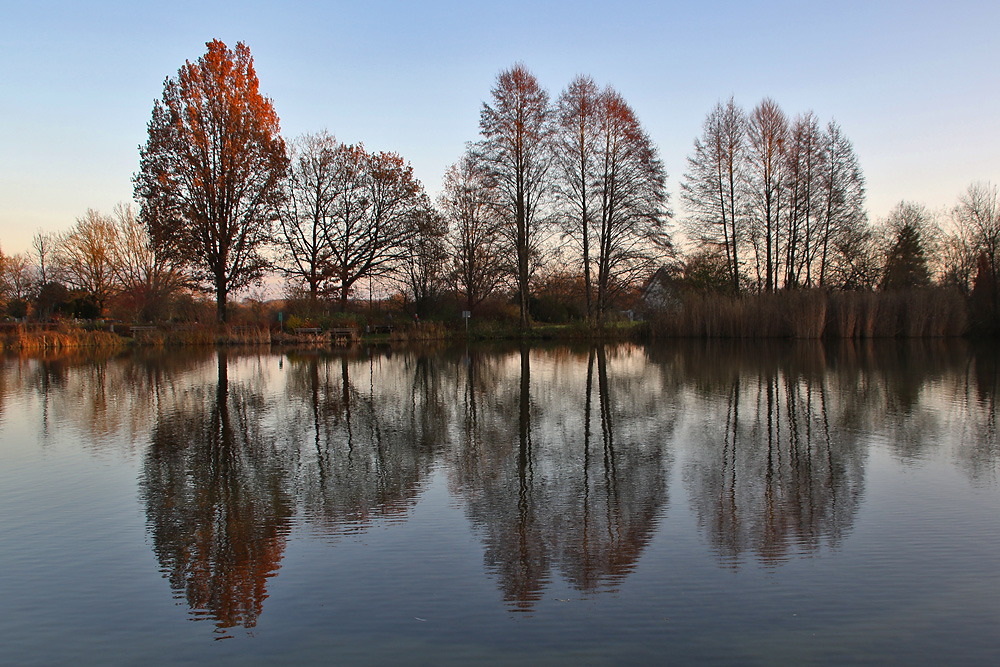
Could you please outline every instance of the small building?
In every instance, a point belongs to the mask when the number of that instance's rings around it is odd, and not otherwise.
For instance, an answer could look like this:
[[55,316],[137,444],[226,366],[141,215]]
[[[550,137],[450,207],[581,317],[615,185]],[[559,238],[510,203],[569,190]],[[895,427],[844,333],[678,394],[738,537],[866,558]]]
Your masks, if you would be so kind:
[[681,304],[676,274],[666,266],[661,266],[654,273],[640,292],[640,299],[643,309],[648,313],[660,313],[673,311],[679,308]]

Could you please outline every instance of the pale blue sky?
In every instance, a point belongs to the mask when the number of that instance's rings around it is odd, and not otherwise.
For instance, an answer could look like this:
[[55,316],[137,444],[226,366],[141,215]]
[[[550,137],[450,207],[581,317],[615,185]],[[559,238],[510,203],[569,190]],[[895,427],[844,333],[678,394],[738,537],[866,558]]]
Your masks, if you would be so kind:
[[677,188],[693,140],[712,105],[732,95],[748,109],[766,95],[775,98],[790,117],[812,108],[824,123],[834,117],[854,143],[868,181],[868,212],[878,218],[904,198],[944,210],[974,180],[1000,181],[1000,2],[951,2],[582,2],[295,2],[28,2],[0,0],[0,246],[6,254],[26,249],[35,230],[63,231],[89,207],[109,212],[117,201],[131,201],[132,179],[154,99],[186,59],[197,60],[209,39],[247,43],[253,54],[263,93],[273,99],[286,137],[327,128],[345,142],[363,141],[370,149],[397,151],[410,161],[431,195],[438,191],[443,172],[477,136],[479,110],[500,70],[522,60],[554,97],[579,72],[616,87],[632,105],[661,151],[668,172],[673,211],[683,216]]

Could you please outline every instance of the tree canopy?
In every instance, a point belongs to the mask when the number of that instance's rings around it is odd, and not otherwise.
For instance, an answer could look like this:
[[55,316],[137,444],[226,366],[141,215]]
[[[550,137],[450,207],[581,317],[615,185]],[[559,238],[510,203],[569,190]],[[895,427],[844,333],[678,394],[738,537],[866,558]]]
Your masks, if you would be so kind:
[[142,216],[156,242],[187,260],[195,278],[215,288],[218,321],[226,321],[226,301],[230,292],[247,286],[261,278],[268,263],[261,249],[272,240],[272,224],[282,195],[280,185],[288,163],[284,142],[279,134],[279,120],[271,100],[261,96],[250,50],[242,41],[232,50],[218,39],[207,43],[208,52],[194,63],[187,61],[174,78],[165,79],[162,98],[154,103],[146,145],[140,148],[140,169],[134,179],[136,197],[142,204]]

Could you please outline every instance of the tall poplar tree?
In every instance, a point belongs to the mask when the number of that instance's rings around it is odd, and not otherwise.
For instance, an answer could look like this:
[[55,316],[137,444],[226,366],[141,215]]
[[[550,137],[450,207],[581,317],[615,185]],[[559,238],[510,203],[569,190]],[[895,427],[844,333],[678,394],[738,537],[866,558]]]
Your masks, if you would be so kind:
[[746,115],[731,97],[724,105],[720,101],[704,121],[702,137],[696,138],[693,152],[688,158],[688,168],[681,185],[681,195],[691,215],[688,220],[688,234],[696,241],[721,248],[724,252],[733,293],[740,292],[740,269],[739,249],[747,234],[745,204],[742,196],[746,165]]
[[529,327],[529,311],[528,307],[531,275],[539,252],[544,220],[542,205],[548,193],[549,182],[547,176],[552,161],[553,115],[548,94],[524,65],[520,63],[500,73],[491,94],[492,104],[483,103],[480,119],[481,140],[477,146],[477,152],[497,194],[498,212],[503,222],[502,228],[513,252],[515,261],[514,274],[519,293],[520,323],[522,331]]

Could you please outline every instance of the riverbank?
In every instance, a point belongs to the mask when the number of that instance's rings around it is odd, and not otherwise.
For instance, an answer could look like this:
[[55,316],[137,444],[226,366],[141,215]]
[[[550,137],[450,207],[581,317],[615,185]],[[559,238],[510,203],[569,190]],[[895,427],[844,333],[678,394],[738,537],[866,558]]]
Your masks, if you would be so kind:
[[536,324],[527,331],[521,331],[515,322],[480,320],[468,327],[434,321],[406,324],[387,332],[369,333],[362,328],[273,330],[267,325],[238,324],[219,326],[213,324],[119,325],[17,325],[0,329],[0,351],[76,348],[87,349],[113,349],[133,347],[216,346],[272,346],[339,347],[363,343],[405,343],[449,340],[610,341],[688,338],[776,339],[929,338],[954,337],[970,334],[967,300],[955,289],[938,288],[892,292],[830,292],[806,290],[735,297],[717,294],[689,294],[675,300],[669,307],[641,322],[617,321],[598,327],[580,321],[566,324]]

